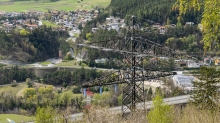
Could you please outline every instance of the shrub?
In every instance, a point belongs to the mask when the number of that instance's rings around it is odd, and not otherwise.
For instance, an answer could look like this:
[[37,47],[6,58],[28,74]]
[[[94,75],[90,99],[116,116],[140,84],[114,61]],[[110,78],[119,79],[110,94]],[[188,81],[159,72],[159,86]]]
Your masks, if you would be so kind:
[[81,86],[76,86],[78,87],[74,87],[72,90],[73,93],[81,93]]
[[11,87],[17,87],[18,84],[17,83],[13,83],[12,82]]

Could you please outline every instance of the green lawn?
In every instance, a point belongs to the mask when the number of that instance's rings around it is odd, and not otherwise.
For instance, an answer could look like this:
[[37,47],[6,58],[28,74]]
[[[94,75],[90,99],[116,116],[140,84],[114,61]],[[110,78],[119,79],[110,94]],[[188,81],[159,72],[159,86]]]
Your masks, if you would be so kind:
[[72,60],[68,61],[64,61],[56,65],[57,66],[73,66],[77,65],[77,61],[75,60]]
[[40,65],[46,65],[51,64],[51,62],[45,61],[40,63],[42,64]]
[[60,94],[61,99],[65,94],[69,95],[70,99],[75,99],[76,97],[80,97],[84,95],[80,94],[76,94],[72,92],[73,86],[71,86],[71,87]]
[[[48,2],[48,0],[38,0],[38,2],[37,2],[34,0],[30,1],[20,1],[14,2],[10,4],[6,5],[7,4],[0,4],[0,10],[2,11],[6,11],[10,12],[15,11],[19,12],[34,11],[42,11],[46,12],[49,10],[63,10],[67,11],[79,9],[90,9],[96,6],[105,7],[107,7],[109,4],[111,0],[85,0],[81,1],[78,3],[79,0],[62,0],[55,2]],[[0,2],[5,2],[6,0],[2,0],[0,0]],[[7,0],[8,1],[8,2],[11,0]]]
[[6,118],[10,118],[9,119],[14,121],[17,122],[33,121],[34,119],[34,117],[30,117],[21,115],[13,114],[0,114],[0,123],[9,123]]
[[17,84],[17,86],[15,87],[11,87],[10,85],[8,86],[1,86],[0,89],[0,94],[3,92],[9,95],[16,95],[20,90],[26,86],[26,84],[24,83],[20,83],[22,84]]
[[77,60],[71,60],[69,61],[64,61],[56,65],[57,66],[75,66],[77,69],[77,67],[81,68],[83,66],[84,67],[88,67],[88,65],[86,65],[86,64],[81,62],[81,66],[80,64],[79,66],[80,62],[77,62]]
[[43,25],[54,27],[58,27],[57,26],[56,24],[51,22],[47,20],[44,20],[43,23]]

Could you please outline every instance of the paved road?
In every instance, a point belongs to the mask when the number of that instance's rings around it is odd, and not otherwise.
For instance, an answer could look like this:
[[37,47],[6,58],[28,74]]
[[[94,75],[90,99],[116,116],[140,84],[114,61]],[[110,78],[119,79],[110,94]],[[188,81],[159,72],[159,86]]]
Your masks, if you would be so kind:
[[[182,95],[184,96],[179,96],[167,98],[163,99],[164,103],[169,105],[180,104],[186,103],[189,102],[190,98],[191,100],[190,95]],[[72,121],[77,121],[82,119],[84,114],[82,113],[77,113],[75,114],[70,115],[67,117],[71,118]],[[122,114],[122,109],[121,109],[122,107],[120,106],[115,107],[109,108],[109,111],[111,111],[115,113],[116,114]],[[148,109],[149,109],[153,107],[153,102],[151,101],[149,101],[145,103],[145,108]],[[141,109],[142,108],[143,110],[143,103],[138,103],[137,106],[137,108]],[[132,112],[130,110],[126,110],[128,111],[126,113]],[[33,122],[27,122],[30,123],[35,123]]]
[[[182,95],[184,96],[179,96],[167,98],[163,99],[164,103],[168,104],[169,105],[181,104],[189,102],[190,98],[191,100],[190,95]],[[68,117],[70,117],[72,121],[76,121],[82,119],[84,114],[82,113],[75,113],[77,114],[73,114]],[[116,106],[118,107],[109,108],[109,111],[113,111],[113,112],[118,114],[122,114],[122,107],[120,106]],[[151,101],[149,101],[145,103],[145,108],[148,109],[152,108],[153,106],[153,102]],[[144,108],[142,107],[143,105],[143,103],[138,103],[137,106],[138,109]],[[127,113],[132,112],[129,110],[127,110]]]
[[[0,85],[0,87],[9,86],[13,84],[3,84],[5,85]],[[19,82],[16,84],[21,84],[26,82]]]

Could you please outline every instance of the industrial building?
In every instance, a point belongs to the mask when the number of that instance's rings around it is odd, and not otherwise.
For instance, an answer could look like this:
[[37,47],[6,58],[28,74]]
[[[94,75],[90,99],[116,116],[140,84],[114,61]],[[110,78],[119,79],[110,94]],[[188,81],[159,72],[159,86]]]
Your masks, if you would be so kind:
[[193,86],[192,82],[194,81],[194,77],[192,76],[178,75],[174,75],[173,78],[174,85],[181,88],[186,91],[188,91],[192,90]]

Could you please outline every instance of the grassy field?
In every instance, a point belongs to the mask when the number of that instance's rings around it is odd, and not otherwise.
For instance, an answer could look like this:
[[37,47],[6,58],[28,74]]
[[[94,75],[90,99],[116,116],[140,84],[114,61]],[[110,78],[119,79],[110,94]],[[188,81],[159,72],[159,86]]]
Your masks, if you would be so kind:
[[10,0],[7,0],[7,3],[6,0],[0,0],[0,11],[6,11],[10,12],[15,11],[19,12],[34,11],[42,11],[46,12],[49,10],[63,10],[67,11],[79,9],[90,9],[96,7],[94,6],[99,6],[104,8],[108,6],[109,5],[111,0],[81,0],[83,1],[77,0],[62,0],[55,2],[50,2],[47,0],[39,0],[36,2],[35,0],[29,1],[24,1],[10,2]]
[[76,94],[72,92],[73,86],[70,87],[65,89],[60,95],[61,98],[63,98],[63,96],[67,94],[70,98],[71,99],[75,99],[73,98],[84,96],[81,94]]
[[10,85],[8,86],[1,86],[0,89],[0,94],[3,92],[10,95],[16,95],[22,88],[26,87],[26,84],[24,83],[20,83],[22,84],[19,84],[15,87],[11,87]]
[[46,65],[51,64],[51,62],[45,61],[40,63],[42,64],[40,65]]
[[10,118],[9,119],[14,121],[17,122],[24,122],[25,120],[25,122],[29,121],[33,121],[35,119],[33,117],[23,116],[24,115],[10,114],[0,114],[0,123],[9,123],[6,118]]
[[49,22],[51,21],[45,20],[43,21],[43,25],[54,27],[56,27],[58,26],[54,23]]
[[[65,61],[64,63],[64,61],[56,65],[57,66],[75,66],[77,69],[77,67],[81,68],[83,65],[83,67],[87,67],[89,66],[84,63],[81,63],[81,65],[79,65],[80,63],[76,61],[78,60],[71,60],[69,61]],[[77,66],[77,64],[78,64],[78,65]]]

